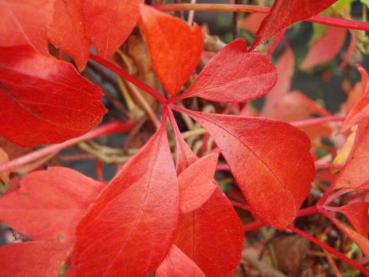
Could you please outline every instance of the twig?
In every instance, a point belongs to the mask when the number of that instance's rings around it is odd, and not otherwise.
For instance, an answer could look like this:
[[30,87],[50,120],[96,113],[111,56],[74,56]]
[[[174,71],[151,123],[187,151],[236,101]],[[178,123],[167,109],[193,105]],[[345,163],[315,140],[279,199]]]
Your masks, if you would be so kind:
[[68,140],[62,143],[51,145],[28,154],[8,162],[0,164],[0,172],[6,171],[13,170],[28,163],[46,156],[52,153],[57,153],[63,149],[76,144],[83,141],[119,132],[129,131],[134,125],[130,122],[126,122],[114,121],[101,126],[98,128],[86,134],[79,137]]

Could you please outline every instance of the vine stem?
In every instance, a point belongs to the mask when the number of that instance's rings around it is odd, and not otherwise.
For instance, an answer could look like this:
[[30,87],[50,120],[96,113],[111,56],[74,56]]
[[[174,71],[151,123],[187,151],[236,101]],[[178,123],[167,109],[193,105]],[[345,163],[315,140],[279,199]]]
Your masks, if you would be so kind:
[[[152,6],[164,12],[177,11],[189,10],[202,11],[219,11],[238,12],[261,13],[267,13],[270,11],[270,7],[251,5],[221,4],[157,4]],[[369,23],[367,22],[343,19],[331,17],[319,16],[315,16],[305,20],[310,22],[342,28],[360,30],[365,31],[369,31]]]
[[[315,168],[318,169],[342,169],[344,165],[342,164],[328,164],[315,162]],[[225,164],[218,164],[216,168],[217,171],[231,171],[229,165]]]
[[317,245],[328,252],[334,255],[343,261],[349,264],[367,276],[369,276],[369,270],[365,268],[361,265],[338,251],[330,246],[324,242],[301,230],[291,225],[291,226],[288,227],[288,229],[301,236]]
[[[317,206],[310,206],[312,207],[305,208],[300,210],[297,215],[296,217],[303,217],[308,216],[319,213],[319,210]],[[245,232],[249,232],[262,227],[267,225],[259,221],[256,221],[249,224],[243,226],[243,231]],[[241,208],[243,207],[239,206],[237,207]]]
[[309,126],[316,125],[324,123],[333,122],[340,122],[344,120],[346,118],[343,116],[326,116],[328,117],[323,117],[310,119],[298,121],[291,122],[292,125],[299,128]]
[[91,60],[92,60],[102,65],[108,69],[115,73],[121,77],[125,80],[128,81],[144,91],[152,96],[158,101],[162,104],[164,105],[167,103],[167,99],[158,91],[143,82],[135,77],[131,75],[124,70],[113,63],[105,59],[100,57],[93,54],[90,55]]
[[130,122],[126,122],[114,121],[101,126],[96,129],[85,134],[79,137],[71,139],[61,143],[48,146],[44,148],[40,149],[18,158],[5,163],[0,164],[0,173],[5,171],[9,171],[19,167],[46,156],[50,154],[55,154],[60,151],[68,147],[83,141],[107,135],[119,132],[123,132],[131,130],[134,125]]

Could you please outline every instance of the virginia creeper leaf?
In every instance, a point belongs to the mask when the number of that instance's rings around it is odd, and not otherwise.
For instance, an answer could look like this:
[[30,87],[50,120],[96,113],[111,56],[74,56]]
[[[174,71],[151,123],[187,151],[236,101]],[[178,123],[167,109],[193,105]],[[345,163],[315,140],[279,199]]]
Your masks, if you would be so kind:
[[356,134],[354,145],[344,167],[341,171],[335,183],[335,188],[350,188],[354,190],[358,189],[362,186],[369,184],[369,173],[367,169],[367,166],[369,162],[369,124],[368,122],[364,124],[359,124],[357,129]]
[[110,58],[129,36],[136,24],[139,18],[139,6],[144,0],[83,0],[83,11],[86,35],[89,40],[96,46],[97,54],[102,57],[106,58]]
[[35,146],[43,144],[56,143],[82,134],[88,131],[98,124],[106,110],[100,102],[102,94],[100,89],[80,76],[71,64],[42,55],[27,46],[22,46],[11,48],[0,48],[0,102],[2,106],[0,113],[2,120],[0,127],[0,134],[13,142],[23,146]]
[[48,54],[47,41],[47,28],[52,19],[53,9],[53,1],[47,0],[0,0],[0,47],[5,47],[28,44],[36,50],[37,50],[44,54]]
[[[208,200],[198,209],[184,215],[181,220],[177,232],[177,239],[178,245],[203,271],[207,276],[222,277],[230,275],[234,269],[239,263],[243,240],[243,233],[241,223],[231,204],[221,191],[215,182],[216,189]],[[192,151],[186,143],[178,130],[174,129],[176,138],[177,166],[177,172],[181,173],[187,168],[195,163],[197,159],[196,155]]]
[[302,20],[307,19],[319,13],[327,8],[338,0],[275,0],[273,5],[267,17],[263,20],[262,24],[256,34],[255,40],[252,46],[252,48],[267,40],[272,38],[285,28],[294,23]]
[[17,243],[13,243],[0,247],[0,276],[25,277],[33,276],[34,277],[57,276],[59,273],[69,254],[71,249],[70,245],[60,243],[52,241],[31,241],[33,242]]
[[8,193],[0,198],[0,219],[18,231],[29,236],[34,239],[41,240],[58,240],[68,241],[74,238],[75,229],[91,202],[93,202],[102,189],[101,184],[71,169],[59,167],[53,167],[45,171],[38,171],[28,174],[21,182],[21,187],[16,191]]
[[263,222],[276,228],[283,229],[293,221],[301,205],[309,193],[315,170],[313,161],[310,152],[310,142],[304,133],[287,123],[263,119],[235,116],[229,116],[195,112],[187,110],[187,113],[207,129],[221,150],[235,177],[237,182],[250,205],[253,213]]
[[241,29],[245,29],[253,33],[256,33],[260,26],[262,22],[265,18],[268,15],[261,13],[254,13],[247,15],[245,18],[240,21],[239,26]]
[[176,245],[200,267],[206,276],[218,277],[231,276],[233,271],[240,261],[243,239],[243,233],[241,223],[231,204],[218,187],[217,187],[213,194],[207,202],[198,209],[185,215],[181,220],[177,232]]
[[48,29],[48,36],[51,43],[56,47],[61,49],[70,55],[76,63],[80,71],[83,70],[87,62],[88,56],[89,58],[90,43],[86,37],[84,20],[82,10],[82,0],[54,0],[55,2],[52,22]]
[[333,223],[353,241],[354,241],[361,250],[364,255],[368,258],[369,258],[369,241],[367,237],[362,235],[348,227],[344,224],[337,220],[338,219],[333,218]]
[[246,41],[242,39],[237,39],[229,44],[213,57],[205,67],[188,90],[183,94],[181,98],[195,97],[199,97],[214,101],[223,102],[240,102],[260,97],[271,91],[277,80],[277,71],[273,64],[264,55],[248,51]]
[[141,19],[140,28],[147,43],[154,69],[161,83],[167,92],[174,96],[177,93],[189,78],[198,64],[203,46],[203,39],[200,27],[197,24],[192,27],[188,26],[185,22],[177,18],[165,14],[148,6],[142,5],[140,9],[141,15]]
[[313,67],[327,62],[333,59],[339,53],[343,46],[345,42],[346,34],[346,30],[342,28],[332,27],[327,27],[326,33],[320,38],[315,41],[310,47],[307,55],[304,59],[300,66],[301,69],[308,69]]
[[168,255],[160,265],[156,271],[155,274],[156,277],[190,277],[188,276],[195,277],[206,277],[200,268],[187,256],[177,247],[173,245]]
[[350,223],[357,232],[366,237],[368,236],[369,230],[369,202],[355,202],[357,203],[352,203],[344,206],[338,207],[335,211],[342,213],[346,216]]
[[349,112],[346,117],[345,120],[342,125],[342,131],[346,131],[352,127],[353,126],[361,122],[369,119],[369,78],[368,74],[364,68],[362,66],[358,65],[358,69],[361,74],[362,81],[361,82],[363,91],[362,93],[362,97],[356,104]]
[[200,207],[203,203],[207,201],[214,191],[216,186],[213,182],[216,167],[218,158],[218,154],[211,154],[197,160],[187,168],[178,176],[180,199],[180,208],[183,213],[187,213],[192,211]]
[[269,117],[269,113],[273,111],[278,102],[280,102],[281,98],[289,92],[291,87],[292,79],[294,72],[294,67],[295,63],[294,54],[292,50],[287,44],[284,52],[279,59],[276,65],[276,67],[278,74],[278,79],[276,84],[271,91],[266,97],[262,112],[264,116]]
[[[311,118],[314,116],[328,116],[331,114],[316,102],[309,98],[300,91],[295,91],[284,95],[280,97],[278,102],[276,102],[274,106],[267,110],[266,116],[271,119],[290,122],[304,120]],[[299,127],[299,129],[303,130],[312,140],[316,138],[320,138],[323,136],[330,137],[332,130],[327,123],[320,124],[309,126]]]
[[179,210],[178,187],[177,178],[167,139],[165,123],[161,128],[139,152],[126,164],[103,192],[80,223],[77,229],[77,238],[73,263],[78,276],[145,276],[154,271],[167,254],[173,242]]

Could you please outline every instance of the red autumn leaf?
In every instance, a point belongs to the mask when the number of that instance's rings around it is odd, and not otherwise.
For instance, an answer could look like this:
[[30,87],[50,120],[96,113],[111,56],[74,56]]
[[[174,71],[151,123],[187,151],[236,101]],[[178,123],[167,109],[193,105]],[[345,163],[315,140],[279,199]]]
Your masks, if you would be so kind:
[[335,188],[347,188],[355,190],[360,189],[360,187],[369,184],[369,173],[367,169],[367,165],[369,164],[369,122],[358,125],[358,128],[356,132],[356,136],[353,148],[348,158],[344,167],[341,171],[335,183]]
[[28,44],[36,50],[40,51],[41,53],[48,54],[47,41],[47,27],[51,20],[53,8],[53,1],[45,0],[0,0],[0,47],[5,47]]
[[[310,99],[301,92],[295,91],[280,97],[278,102],[271,108],[267,110],[267,114],[263,114],[267,117],[273,119],[290,122],[305,120],[317,115],[322,116],[329,116],[330,113],[314,101]],[[332,129],[327,124],[321,123],[323,124],[319,124],[311,126],[306,126],[298,129],[302,130],[312,139],[319,138],[319,139],[323,136],[329,137],[332,133]]]
[[189,89],[181,96],[181,99],[191,97],[199,97],[214,101],[223,102],[240,102],[260,97],[271,91],[277,80],[277,72],[273,64],[264,55],[254,52],[249,52],[245,40],[241,39],[237,39],[226,46],[218,53],[213,57],[193,83]]
[[179,19],[158,11],[151,7],[142,5],[140,10],[141,14],[141,19],[140,28],[147,43],[154,69],[162,85],[169,94],[175,95],[187,81],[197,65],[203,48],[203,39],[200,27],[196,25],[192,27],[188,26],[185,22]]
[[106,110],[100,102],[102,94],[100,89],[80,76],[71,64],[41,55],[27,46],[0,49],[0,100],[2,107],[0,114],[2,121],[0,127],[0,134],[13,142],[23,146],[36,146],[42,144],[56,143],[82,134],[88,131],[98,124]]
[[241,29],[245,29],[253,33],[256,33],[260,26],[262,22],[265,18],[268,15],[261,13],[254,13],[250,14],[246,17],[239,23],[239,26]]
[[332,27],[328,27],[325,34],[320,38],[315,41],[310,47],[307,55],[303,61],[300,66],[301,69],[308,69],[313,67],[327,62],[333,59],[339,53],[343,46],[345,42],[346,34],[346,30],[342,28]]
[[330,217],[333,223],[353,241],[354,241],[364,254],[368,259],[369,257],[369,241],[367,237],[368,236],[364,236],[353,230],[333,217]]
[[[53,0],[55,1],[52,21],[48,29],[48,36],[51,43],[56,47],[61,49],[70,55],[74,60],[78,66],[79,70],[83,70],[87,62],[89,55],[90,47],[90,43],[86,37],[84,20],[82,10],[82,0]],[[85,1],[85,3],[89,3],[91,1]]]
[[334,210],[344,214],[346,216],[350,223],[357,232],[366,237],[368,236],[369,230],[369,203],[367,202],[356,202],[358,203],[353,203],[343,206],[339,207]]
[[74,239],[75,228],[83,216],[90,203],[92,203],[100,192],[102,188],[101,184],[77,172],[67,168],[58,167],[54,167],[44,171],[38,171],[31,173],[22,179],[20,189],[6,194],[0,198],[0,219],[18,231],[38,240],[61,240],[66,241]]
[[33,276],[34,277],[59,276],[59,273],[69,254],[71,249],[70,245],[49,241],[31,241],[33,242],[17,243],[13,243],[0,247],[0,276],[25,277]]
[[301,205],[309,193],[315,170],[313,161],[310,152],[310,142],[305,134],[287,123],[263,119],[235,116],[220,115],[196,112],[186,110],[187,113],[207,129],[221,150],[235,177],[237,182],[250,205],[253,213],[263,222],[276,228],[283,229],[293,221]]
[[139,18],[139,6],[144,0],[89,0],[87,1],[83,1],[83,11],[86,35],[89,40],[96,46],[97,54],[102,57],[106,58],[110,58],[129,36],[136,24]]
[[218,154],[211,154],[197,160],[187,168],[178,176],[180,199],[180,208],[183,213],[187,213],[192,211],[200,207],[203,203],[207,201],[214,191],[216,187],[213,182],[216,167],[218,158]]
[[267,40],[272,38],[285,28],[294,23],[302,20],[307,19],[319,13],[327,8],[338,0],[275,0],[271,10],[268,15],[264,20],[262,24],[256,34],[255,40],[252,46],[252,48]]
[[352,127],[353,126],[365,120],[369,120],[369,78],[368,74],[364,68],[362,66],[358,65],[358,69],[361,74],[362,82],[362,88],[363,90],[362,97],[356,105],[350,110],[345,119],[345,120],[342,125],[342,131],[346,131]]
[[145,276],[154,271],[167,254],[173,241],[178,219],[178,187],[177,178],[168,143],[165,124],[161,128],[147,144],[127,163],[95,202],[77,228],[77,238],[73,263],[78,276]]
[[269,117],[269,113],[271,113],[274,109],[283,96],[287,94],[290,90],[292,79],[294,72],[295,61],[293,52],[291,48],[286,43],[286,47],[284,52],[279,59],[276,65],[277,73],[278,71],[278,79],[276,84],[271,91],[266,97],[262,112],[264,116]]
[[[177,238],[178,246],[202,269],[206,276],[221,277],[230,275],[234,269],[239,263],[243,240],[243,233],[241,223],[231,204],[217,186],[211,197],[198,209],[184,215],[177,230]],[[180,134],[178,129],[174,128],[176,139],[177,165],[177,171],[180,173],[196,161],[197,157],[188,146]]]
[[198,266],[187,256],[177,247],[173,245],[168,255],[160,265],[156,271],[155,274],[156,277],[207,277]]
[[177,236],[175,244],[200,267],[206,276],[219,277],[230,276],[235,267],[239,264],[243,240],[243,233],[240,221],[231,204],[218,187],[209,200],[197,210],[187,214],[181,219],[177,232]]

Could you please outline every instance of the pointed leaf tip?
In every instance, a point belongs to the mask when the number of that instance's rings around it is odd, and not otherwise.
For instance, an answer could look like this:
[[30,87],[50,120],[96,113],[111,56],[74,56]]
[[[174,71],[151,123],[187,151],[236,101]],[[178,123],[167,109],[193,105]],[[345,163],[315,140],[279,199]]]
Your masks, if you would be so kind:
[[161,83],[167,92],[173,95],[179,92],[182,86],[186,83],[198,64],[203,47],[203,38],[201,30],[198,25],[190,26],[181,19],[171,16],[145,5],[141,5],[140,10],[141,16],[140,29],[148,46],[154,69]]
[[231,168],[232,172],[249,203],[255,216],[267,224],[279,229],[284,229],[293,221],[300,207],[310,191],[315,172],[314,162],[310,153],[310,142],[307,136],[301,131],[287,123],[263,119],[235,116],[229,116],[196,112],[187,110],[187,113],[207,129],[214,139]]
[[277,73],[276,69],[266,56],[255,52],[250,52],[247,48],[247,42],[243,39],[237,39],[226,46],[210,60],[191,86],[180,98],[199,97],[213,101],[224,102],[241,102],[257,98],[263,96],[272,90],[277,81]]
[[277,34],[285,28],[294,23],[302,20],[307,19],[318,14],[322,11],[326,9],[338,0],[276,0],[273,5],[270,11],[262,23],[256,34],[255,40],[252,46],[254,48],[261,43],[276,36]]

